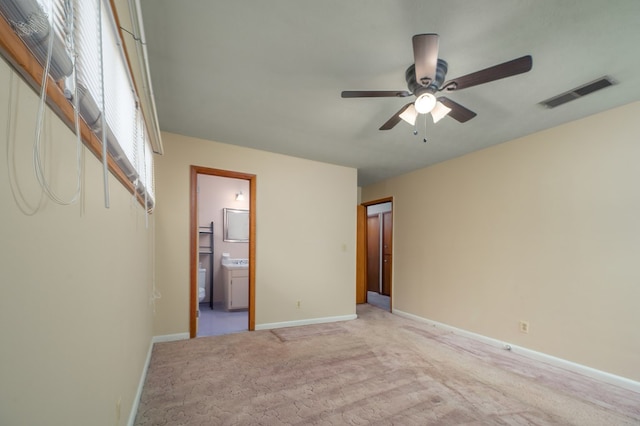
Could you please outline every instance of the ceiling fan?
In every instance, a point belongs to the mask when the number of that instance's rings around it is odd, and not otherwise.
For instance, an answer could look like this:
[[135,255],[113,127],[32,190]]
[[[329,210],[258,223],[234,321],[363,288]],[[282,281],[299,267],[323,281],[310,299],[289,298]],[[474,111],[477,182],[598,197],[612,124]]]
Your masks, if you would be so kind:
[[413,125],[418,115],[431,113],[434,123],[448,115],[458,121],[463,123],[475,117],[476,113],[457,103],[443,96],[436,98],[436,92],[443,91],[451,92],[527,72],[532,69],[532,57],[528,55],[447,81],[444,80],[448,69],[447,61],[438,58],[439,38],[438,34],[419,34],[412,37],[414,57],[414,63],[405,71],[405,78],[409,91],[342,91],[341,98],[378,97],[407,97],[414,94],[416,100],[405,105],[385,123],[381,126],[379,130],[388,130],[394,127],[401,119]]

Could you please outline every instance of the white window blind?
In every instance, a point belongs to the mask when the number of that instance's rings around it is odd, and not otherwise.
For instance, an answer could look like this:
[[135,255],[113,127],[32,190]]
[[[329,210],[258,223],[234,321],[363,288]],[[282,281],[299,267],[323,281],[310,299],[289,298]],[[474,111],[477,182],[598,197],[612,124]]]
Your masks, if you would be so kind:
[[79,94],[80,112],[85,120],[96,132],[100,130],[102,97],[101,93],[102,77],[100,54],[101,43],[99,10],[95,0],[86,0],[84,1],[74,1],[75,42],[77,55],[76,66],[76,76]]
[[105,115],[108,128],[108,140],[110,147],[116,151],[111,153],[120,161],[124,163],[130,177],[135,180],[136,174],[139,170],[135,170],[136,158],[135,145],[137,141],[134,135],[136,131],[136,105],[135,92],[129,76],[128,69],[121,48],[121,42],[114,26],[110,11],[105,8],[102,1],[103,8],[102,13],[103,47],[103,69],[105,104]]
[[145,154],[145,170],[144,183],[146,192],[150,199],[150,205],[155,205],[155,181],[153,155],[153,151],[150,143],[148,142],[144,144]]
[[[152,207],[154,203],[153,156],[143,115],[139,110],[139,104],[109,0],[0,0],[0,11],[46,70],[49,41],[53,41],[49,72],[56,81],[64,79],[66,96],[71,98],[77,95],[79,113],[99,139],[106,135],[108,151],[143,199],[147,200],[147,207]],[[75,58],[75,77],[73,62],[71,58]],[[103,133],[103,124],[107,125]]]
[[135,143],[136,157],[135,168],[141,171],[140,177],[138,184],[144,189],[153,205],[155,201],[154,186],[155,188],[154,173],[153,152],[143,120],[140,118],[141,112],[137,110]]
[[[80,110],[88,124],[93,123],[94,132],[100,136],[102,121],[102,84],[104,84],[104,117],[107,127],[106,132],[108,150],[132,183],[137,183],[142,196],[144,191],[151,195],[153,180],[147,180],[146,169],[152,169],[153,158],[150,154],[151,166],[147,166],[143,160],[146,147],[149,143],[144,130],[145,124],[137,106],[135,90],[123,52],[121,41],[108,3],[102,0],[75,0],[75,23],[77,54],[77,81],[81,106]],[[147,197],[153,203],[153,196]],[[101,61],[101,50],[103,57]]]
[[66,7],[69,3],[64,0],[0,0],[0,11],[16,32],[22,39],[42,66],[46,65],[46,60],[49,48],[50,36],[53,43],[49,73],[55,80],[59,80],[71,74],[73,70],[73,65],[70,53],[67,48],[66,37],[68,30],[66,18],[68,11]]

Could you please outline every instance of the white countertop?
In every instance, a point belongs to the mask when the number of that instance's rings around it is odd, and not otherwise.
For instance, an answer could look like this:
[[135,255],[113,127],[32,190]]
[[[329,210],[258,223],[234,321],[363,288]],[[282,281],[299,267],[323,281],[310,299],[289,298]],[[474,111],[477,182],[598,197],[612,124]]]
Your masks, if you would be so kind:
[[233,270],[244,269],[248,269],[249,264],[223,264],[222,267],[228,269]]

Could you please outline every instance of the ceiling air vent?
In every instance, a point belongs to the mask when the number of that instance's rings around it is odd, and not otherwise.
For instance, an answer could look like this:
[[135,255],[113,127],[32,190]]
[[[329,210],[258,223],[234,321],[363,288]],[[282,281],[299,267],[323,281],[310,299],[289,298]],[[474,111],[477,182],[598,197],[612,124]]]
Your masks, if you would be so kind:
[[553,108],[566,103],[615,84],[616,82],[609,77],[606,76],[561,94],[543,101],[539,103],[547,108]]

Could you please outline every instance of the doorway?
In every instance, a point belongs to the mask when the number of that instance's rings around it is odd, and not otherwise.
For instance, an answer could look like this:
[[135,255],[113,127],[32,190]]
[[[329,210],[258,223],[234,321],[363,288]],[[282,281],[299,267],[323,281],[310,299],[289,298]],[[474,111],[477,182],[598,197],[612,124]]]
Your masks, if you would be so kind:
[[357,290],[357,303],[368,303],[391,312],[393,249],[393,226],[392,197],[362,204],[359,209],[358,226],[359,232],[363,234],[359,240],[358,270],[364,277],[358,281]]
[[[240,330],[255,330],[255,225],[256,175],[196,166],[191,166],[190,185],[190,293],[189,326],[191,338],[199,336],[199,320],[218,321],[217,325],[206,324],[207,328],[205,335],[222,334],[234,327]],[[215,180],[232,182],[232,186],[226,185],[223,200],[210,208],[215,211],[202,215],[203,210],[199,204],[199,183]],[[233,209],[237,212],[244,212],[248,214],[248,238],[244,239],[243,244],[238,244],[237,238],[227,239],[223,225],[225,212]],[[239,281],[243,282],[245,297],[242,308],[238,310],[237,302],[232,306],[219,303],[224,301],[225,289],[232,289],[236,295]],[[238,264],[231,268],[222,268],[221,257],[228,252],[241,255],[248,264],[244,272],[238,270]],[[242,279],[227,282],[225,275],[226,269],[234,269],[233,275],[243,275]],[[241,196],[249,200],[237,204]],[[203,279],[206,283],[203,295]],[[238,209],[239,204],[246,208]]]

